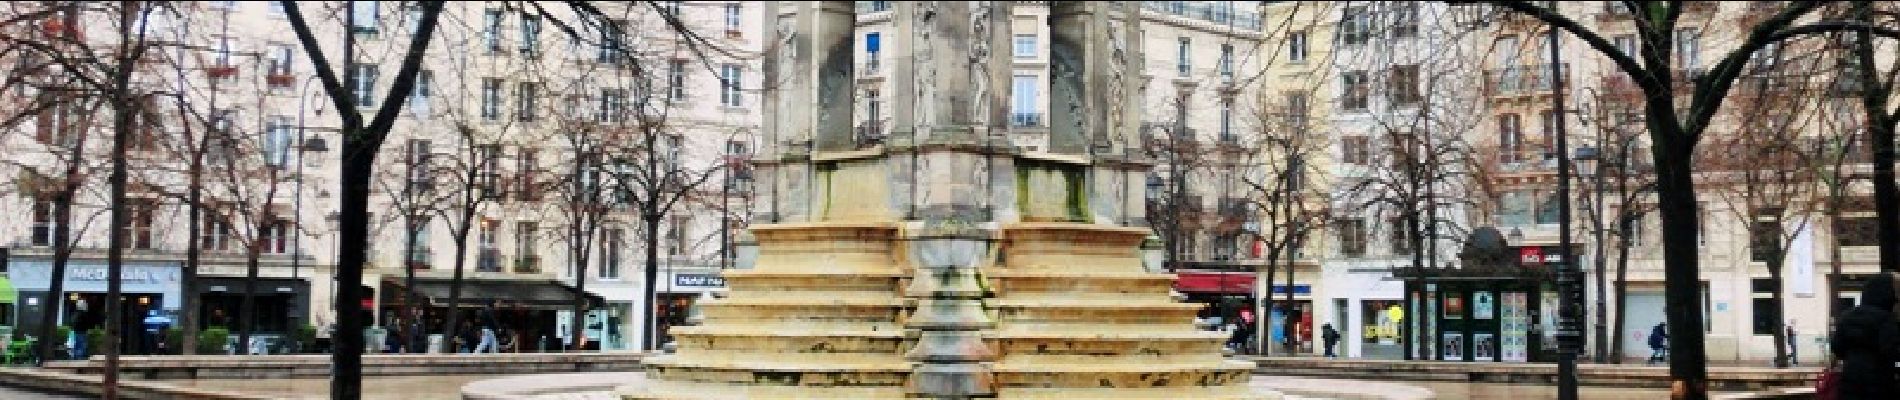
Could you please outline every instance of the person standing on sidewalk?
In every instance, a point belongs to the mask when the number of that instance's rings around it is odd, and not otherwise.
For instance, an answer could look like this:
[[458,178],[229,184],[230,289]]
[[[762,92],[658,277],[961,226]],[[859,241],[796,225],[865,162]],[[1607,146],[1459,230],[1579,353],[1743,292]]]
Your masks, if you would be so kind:
[[498,349],[498,345],[495,332],[496,324],[492,304],[491,307],[478,310],[479,338],[479,343],[475,348],[474,353],[484,353],[482,352],[495,353]]
[[1893,310],[1897,302],[1894,277],[1891,273],[1881,273],[1868,278],[1862,291],[1861,303],[1840,316],[1830,337],[1831,352],[1839,362],[1838,399],[1885,399],[1900,391],[1895,378],[1895,361],[1900,359],[1900,323],[1896,322]]
[[1791,319],[1785,330],[1786,344],[1789,351],[1789,363],[1794,366],[1799,366],[1798,355],[1798,343],[1796,331],[1793,326],[1795,321]]
[[1655,363],[1667,361],[1667,342],[1668,338],[1667,329],[1667,323],[1663,322],[1655,325],[1648,339],[1648,345],[1652,350],[1652,354],[1646,363]]
[[1322,330],[1322,339],[1324,343],[1324,356],[1328,358],[1337,358],[1335,351],[1335,347],[1340,340],[1340,333],[1329,323],[1323,325]]

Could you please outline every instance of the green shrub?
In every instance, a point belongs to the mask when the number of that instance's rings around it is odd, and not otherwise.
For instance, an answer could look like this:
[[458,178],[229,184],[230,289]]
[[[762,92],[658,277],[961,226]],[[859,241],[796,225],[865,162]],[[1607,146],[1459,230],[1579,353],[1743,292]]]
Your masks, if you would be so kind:
[[49,339],[55,341],[55,343],[64,343],[71,335],[72,330],[71,326],[61,325],[55,328],[54,337]]
[[165,347],[164,354],[182,354],[182,348],[183,330],[175,327],[165,327],[163,333]]
[[306,324],[296,328],[291,334],[290,341],[287,345],[290,353],[302,353],[304,349],[309,348],[315,345],[317,331],[315,326]]
[[102,328],[94,328],[86,332],[87,348],[87,355],[98,354],[105,354],[105,349],[108,348],[106,337],[106,331]]
[[224,354],[226,346],[230,336],[230,332],[226,328],[219,326],[215,326],[200,331],[198,339],[198,352],[201,354]]

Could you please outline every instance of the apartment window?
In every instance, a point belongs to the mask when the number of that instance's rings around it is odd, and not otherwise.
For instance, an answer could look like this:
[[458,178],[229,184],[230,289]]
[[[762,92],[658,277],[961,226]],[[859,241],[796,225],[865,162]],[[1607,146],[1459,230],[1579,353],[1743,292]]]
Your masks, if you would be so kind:
[[680,13],[681,5],[682,1],[661,1],[662,10],[666,15],[673,16],[678,16]]
[[152,228],[154,223],[157,206],[157,201],[150,199],[135,199],[128,199],[125,208],[127,212],[127,224],[125,228],[126,244],[131,249],[153,249],[153,235]]
[[1013,77],[1012,88],[1012,111],[1011,122],[1012,126],[1023,127],[1041,126],[1041,115],[1038,109],[1039,101],[1039,80],[1037,76],[1031,75],[1017,75]]
[[1519,117],[1515,114],[1502,114],[1498,116],[1499,136],[1499,148],[1501,160],[1506,163],[1523,161],[1522,152],[1523,139]]
[[722,105],[729,107],[739,107],[743,105],[743,93],[741,87],[743,81],[743,77],[741,67],[736,64],[724,64],[721,66],[722,88],[721,97]]
[[426,70],[421,70],[416,77],[416,82],[410,97],[410,101],[409,105],[412,112],[420,118],[427,118],[430,114],[430,101],[433,83],[433,76],[432,71]]
[[538,169],[537,156],[538,148],[524,147],[519,150],[517,174],[519,174],[516,180],[519,201],[535,201],[539,198],[537,178]]
[[[1777,257],[1773,250],[1781,246],[1782,232],[1782,227],[1778,220],[1756,220],[1750,227],[1750,238],[1751,260],[1757,262],[1768,262]],[[1764,217],[1775,217],[1781,212],[1776,210],[1771,213],[1764,212]]]
[[429,140],[419,139],[410,139],[407,146],[409,183],[406,190],[410,192],[426,191],[430,189],[432,181],[432,176],[430,168],[432,159],[431,144]]
[[275,43],[268,46],[267,65],[267,74],[277,76],[289,76],[292,72],[292,63],[294,59],[295,50],[291,45],[279,43]]
[[1705,202],[1697,202],[1696,214],[1697,220],[1697,240],[1699,246],[1707,246],[1710,226],[1708,215],[1709,205]]
[[670,244],[668,254],[675,256],[683,255],[686,249],[688,240],[687,233],[687,226],[689,221],[689,217],[682,215],[676,215],[671,218],[667,238]]
[[1349,45],[1364,45],[1370,37],[1370,17],[1365,7],[1349,7],[1344,9],[1340,26],[1340,36],[1343,43]]
[[419,214],[408,217],[410,248],[406,258],[410,269],[429,269],[430,256],[429,246],[429,231],[430,219],[428,215]]
[[502,37],[503,11],[496,9],[490,9],[485,12],[484,17],[484,29],[482,33],[483,42],[489,54],[499,54],[502,50]]
[[1217,68],[1220,76],[1224,81],[1231,81],[1234,75],[1233,64],[1234,49],[1232,45],[1223,43],[1220,48],[1221,52]]
[[1393,38],[1408,38],[1417,36],[1418,30],[1418,8],[1416,3],[1410,2],[1394,2],[1389,4],[1393,6],[1391,34]]
[[1190,75],[1192,67],[1190,50],[1191,44],[1191,39],[1187,37],[1179,37],[1177,41],[1177,71],[1179,76],[1186,77]]
[[477,148],[476,154],[478,158],[477,172],[475,186],[485,200],[500,200],[502,189],[499,170],[501,162],[502,152],[501,145],[490,145],[482,145]]
[[1307,94],[1304,92],[1290,92],[1286,94],[1286,100],[1285,117],[1288,127],[1296,132],[1302,132],[1307,122],[1307,116],[1310,111],[1307,102]]
[[1406,223],[1406,218],[1395,216],[1387,219],[1389,234],[1388,236],[1391,241],[1389,245],[1390,254],[1396,256],[1410,254],[1412,253],[1412,245],[1411,231]]
[[1636,43],[1634,35],[1624,34],[1626,35],[1618,35],[1613,38],[1613,44],[1619,51],[1622,55],[1629,57],[1636,57]]
[[491,219],[482,219],[478,236],[478,255],[477,270],[497,273],[501,270],[499,249],[497,243],[499,221]]
[[1785,326],[1780,317],[1780,303],[1774,300],[1773,294],[1780,289],[1773,279],[1758,278],[1751,279],[1752,315],[1753,335],[1772,335]]
[[536,248],[536,236],[538,227],[536,222],[523,221],[518,223],[515,232],[516,252],[518,259],[516,263],[515,272],[538,272],[538,258]]
[[1365,136],[1360,136],[1359,135],[1342,137],[1341,144],[1342,161],[1347,164],[1356,165],[1366,165],[1369,161],[1369,139]]
[[1344,257],[1359,257],[1364,255],[1367,238],[1363,221],[1356,219],[1345,219],[1338,221],[1338,232],[1340,244],[1340,255]]
[[288,117],[280,116],[273,116],[267,123],[264,151],[265,163],[273,167],[282,168],[288,165],[289,155],[293,140],[293,126]]
[[668,76],[668,99],[671,101],[684,101],[686,97],[685,79],[687,66],[685,60],[675,59],[669,61],[667,72]]
[[500,116],[502,97],[502,80],[495,78],[484,78],[482,82],[482,93],[481,116],[483,120],[492,121],[498,120]]
[[622,50],[620,41],[622,30],[621,25],[617,22],[611,22],[601,28],[601,36],[597,54],[597,62],[609,64],[619,64],[622,60]]
[[1502,193],[1499,197],[1499,204],[1498,225],[1505,226],[1519,226],[1531,224],[1535,200],[1535,193],[1527,191],[1509,191]]
[[1695,70],[1699,68],[1699,41],[1700,35],[1698,30],[1693,28],[1677,29],[1676,36],[1676,43],[1677,47],[1675,52],[1677,59],[1677,66],[1682,69],[1689,70]]
[[372,34],[377,33],[378,12],[379,2],[375,1],[355,1],[351,15],[353,32],[363,34]]
[[1341,74],[1344,95],[1342,99],[1342,108],[1349,110],[1360,111],[1366,110],[1368,106],[1368,97],[1370,89],[1366,71],[1350,71]]
[[603,89],[600,99],[600,103],[596,117],[597,122],[622,122],[625,118],[626,91],[622,89]]
[[1554,160],[1558,155],[1558,150],[1556,147],[1556,137],[1558,130],[1558,121],[1553,110],[1543,110],[1539,112],[1542,130],[1540,147],[1543,152],[1544,159],[1549,160]]
[[1877,219],[1870,215],[1864,216],[1843,216],[1833,230],[1836,239],[1842,247],[1879,246],[1879,241]]
[[1038,50],[1038,37],[1033,34],[1014,34],[1013,49],[1014,58],[1033,58],[1037,56]]
[[1561,223],[1561,215],[1563,207],[1563,203],[1556,197],[1555,192],[1550,192],[1539,195],[1539,201],[1537,210],[1534,216],[1536,224],[1556,224]]
[[289,221],[284,219],[274,219],[266,223],[260,244],[264,253],[271,254],[283,254],[288,252],[289,248],[289,240],[293,227]]
[[531,58],[539,56],[540,50],[540,45],[539,36],[541,29],[541,21],[539,15],[526,14],[522,14],[520,23],[521,45],[521,52],[523,56]]
[[421,24],[423,13],[420,7],[412,7],[406,7],[404,22],[408,29],[410,35],[415,35],[420,34]]
[[1218,140],[1222,142],[1229,143],[1236,142],[1236,138],[1232,130],[1233,98],[1223,98],[1220,103],[1220,107]]
[[864,120],[871,133],[881,133],[882,113],[882,104],[880,91],[876,89],[867,89],[864,96],[866,103],[866,115]]
[[597,273],[600,280],[620,280],[620,270],[622,246],[622,229],[616,228],[605,229],[602,235],[602,255]]
[[870,32],[865,35],[865,39],[866,63],[865,67],[866,73],[876,73],[880,66],[881,38],[881,33],[875,32]]
[[1308,57],[1307,32],[1303,31],[1294,31],[1289,34],[1286,44],[1288,49],[1288,60],[1292,62],[1302,62],[1306,61]]
[[378,75],[377,65],[373,64],[361,64],[353,71],[355,84],[352,91],[358,107],[371,108],[375,106],[375,94],[374,90]]
[[206,212],[201,215],[200,249],[216,251],[227,251],[231,249],[232,227],[229,222],[212,212]]
[[234,65],[231,60],[233,51],[230,37],[219,37],[215,52],[214,65],[218,67],[225,68],[233,67]]
[[725,5],[724,10],[724,21],[727,32],[736,32],[740,29],[742,20],[742,8],[741,4],[735,3]]
[[1419,102],[1422,98],[1419,88],[1419,70],[1417,65],[1394,66],[1390,72],[1389,85],[1389,96],[1391,101],[1399,105],[1413,105]]
[[518,84],[517,97],[517,120],[523,122],[532,122],[537,120],[536,114],[539,94],[539,84],[532,82],[523,82]]
[[55,211],[57,204],[57,199],[50,197],[44,197],[34,201],[32,205],[32,216],[31,241],[34,246],[53,246],[55,241],[54,232],[59,224],[55,216]]

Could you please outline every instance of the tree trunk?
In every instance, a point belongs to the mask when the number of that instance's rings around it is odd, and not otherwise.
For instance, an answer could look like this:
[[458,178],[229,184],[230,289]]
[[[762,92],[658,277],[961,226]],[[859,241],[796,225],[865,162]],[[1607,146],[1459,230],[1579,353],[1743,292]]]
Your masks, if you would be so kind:
[[[56,337],[59,315],[65,306],[63,284],[74,245],[70,242],[71,209],[78,186],[77,177],[80,161],[78,152],[74,152],[68,162],[68,166],[61,191],[54,203],[54,217],[57,222],[53,230],[53,259],[50,267],[49,288],[42,300],[43,308],[36,359],[40,366],[54,359],[54,351],[58,344],[63,342],[68,338]],[[83,148],[86,135],[81,134],[74,148]]]
[[1782,258],[1786,252],[1781,249],[1770,249],[1772,257],[1767,263],[1767,267],[1770,274],[1771,285],[1774,289],[1771,294],[1771,300],[1774,304],[1775,323],[1771,330],[1775,348],[1774,366],[1778,368],[1785,368],[1789,366],[1787,339],[1785,334],[1786,308],[1784,302],[1783,290],[1785,290],[1782,273]]
[[[419,231],[426,228],[429,221],[425,219],[418,221],[411,208],[412,215],[403,216],[407,227],[405,234],[405,250],[402,258],[404,269],[404,291],[402,309],[404,316],[399,328],[404,340],[405,352],[418,352],[425,348],[426,342],[424,318],[426,313],[416,292],[417,284],[416,270],[418,266],[415,257],[420,245],[418,235]],[[414,197],[405,193],[411,203],[410,208],[414,207]],[[430,261],[426,257],[419,262],[426,264]],[[405,186],[414,185],[405,182]]]
[[[1275,281],[1280,262],[1279,258],[1283,251],[1279,249],[1273,249],[1268,255],[1267,271],[1264,282],[1268,283],[1264,292],[1264,309],[1261,316],[1255,316],[1264,322],[1269,321],[1277,306],[1272,299],[1271,283]],[[1255,347],[1259,349],[1262,356],[1270,356],[1272,348],[1267,330],[1271,329],[1269,324],[1256,324],[1267,326],[1268,329],[1256,329],[1255,335],[1256,339]]]
[[198,294],[195,290],[203,242],[200,237],[203,228],[202,186],[204,141],[200,141],[200,147],[194,148],[188,173],[187,230],[186,261],[179,278],[182,293],[179,323],[182,327],[179,354],[190,355],[197,354],[198,315],[196,298]]
[[[1829,251],[1829,259],[1830,269],[1827,280],[1828,284],[1826,303],[1827,318],[1825,327],[1831,329],[1834,325],[1835,317],[1841,310],[1835,309],[1841,287],[1842,261],[1840,229],[1842,200],[1840,182],[1830,186],[1830,197],[1827,211],[1828,225],[1835,234],[1830,236]],[[1820,351],[1824,360],[1831,356],[1831,352]],[[1838,167],[1835,172],[1839,172]]]
[[474,215],[474,207],[465,207],[462,218],[455,234],[455,243],[456,251],[453,267],[449,298],[447,302],[446,322],[442,329],[444,339],[441,351],[447,354],[455,353],[456,346],[454,346],[457,330],[460,326],[459,309],[461,290],[461,284],[464,278],[464,265],[466,261],[467,238]]
[[[1682,142],[1680,129],[1658,132],[1651,130],[1656,140],[1652,152],[1656,162],[1658,207],[1662,222],[1662,239],[1665,268],[1665,301],[1668,324],[1669,360],[1674,393],[1672,397],[1679,400],[1707,399],[1706,358],[1701,300],[1702,283],[1699,276],[1698,211],[1691,167],[1687,161],[1688,144]],[[1659,125],[1669,126],[1656,120],[1670,117],[1655,114],[1674,112],[1668,108],[1649,107],[1652,128]]]
[[[656,307],[656,282],[658,278],[658,249],[659,226],[662,216],[656,212],[650,210],[642,217],[647,229],[645,252],[646,256],[644,275],[644,288],[643,295],[645,312],[642,313],[643,327],[642,350],[649,351],[659,348],[655,342],[658,338],[655,321],[657,317],[653,311]],[[653,195],[648,200],[649,207],[658,207]]]
[[570,240],[570,247],[572,252],[571,261],[574,265],[574,277],[576,284],[576,296],[569,334],[571,342],[570,350],[576,351],[585,350],[584,329],[585,316],[588,311],[589,302],[585,290],[585,281],[587,257],[586,253],[591,242],[578,232],[583,228],[576,227],[575,237]]
[[1627,277],[1630,248],[1632,244],[1630,236],[1633,230],[1633,220],[1641,215],[1625,215],[1620,219],[1618,251],[1614,289],[1615,311],[1613,324],[1614,328],[1611,350],[1613,363],[1620,364],[1624,360],[1623,348],[1627,330],[1625,301],[1627,297]]
[[266,228],[269,218],[260,218],[256,223],[253,229],[254,234],[246,250],[246,278],[240,306],[239,318],[237,326],[238,338],[236,353],[241,355],[250,354],[250,339],[255,328],[255,293],[259,272],[259,260],[265,238],[269,233]]
[[[1290,356],[1298,353],[1296,344],[1298,331],[1297,326],[1299,319],[1291,313],[1296,312],[1296,304],[1294,300],[1295,275],[1297,271],[1297,261],[1290,258],[1286,264],[1287,273],[1286,278],[1284,304],[1282,308],[1282,318],[1281,327],[1285,344],[1285,354]],[[1268,295],[1271,296],[1271,279],[1267,283]]]

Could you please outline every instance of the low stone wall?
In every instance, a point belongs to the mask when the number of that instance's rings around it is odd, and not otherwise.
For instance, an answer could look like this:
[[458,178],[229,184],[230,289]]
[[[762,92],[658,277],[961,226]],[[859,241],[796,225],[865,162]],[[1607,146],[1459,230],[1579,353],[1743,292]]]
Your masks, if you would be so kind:
[[[41,391],[86,396],[100,396],[103,391],[102,377],[94,375],[82,375],[51,371],[22,368],[0,368],[0,386],[27,388]],[[147,381],[120,380],[117,392],[120,398],[160,400],[253,400],[272,399],[269,397],[212,391]]]
[[[517,374],[579,372],[615,372],[640,370],[641,353],[530,353],[520,354],[372,354],[363,356],[363,376],[457,375],[470,374]],[[309,355],[207,356],[121,356],[121,374],[131,379],[259,379],[305,377],[327,377],[331,375],[331,355],[315,354]],[[104,363],[102,356],[83,361],[48,362],[45,369],[62,372],[95,375],[101,373]]]
[[[1400,380],[1555,384],[1557,367],[1554,363],[1516,363],[1331,359],[1283,357],[1243,357],[1257,364],[1256,374],[1379,380]],[[1817,368],[1709,367],[1708,374],[1711,390],[1728,391],[1762,391],[1773,388],[1798,387],[1811,387],[1821,371]],[[1588,386],[1607,386],[1669,388],[1669,374],[1667,366],[1580,364],[1578,368],[1579,383]]]

